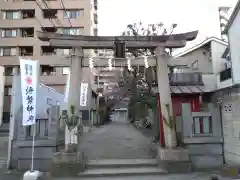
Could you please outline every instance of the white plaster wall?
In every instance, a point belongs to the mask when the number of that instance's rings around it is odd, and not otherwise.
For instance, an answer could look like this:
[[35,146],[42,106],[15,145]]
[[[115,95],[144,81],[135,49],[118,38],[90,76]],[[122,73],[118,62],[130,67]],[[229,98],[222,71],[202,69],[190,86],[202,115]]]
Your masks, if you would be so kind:
[[225,69],[225,65],[223,64],[227,61],[221,57],[225,50],[227,46],[227,45],[222,44],[215,41],[212,41],[211,45],[212,55],[213,73],[215,74],[216,78],[217,89],[220,89],[232,86],[232,79],[229,79],[222,82],[220,82],[220,75],[219,73]]
[[223,125],[224,145],[224,154],[226,162],[226,164],[231,165],[240,165],[240,123],[239,119],[240,113],[239,109],[240,103],[240,97],[239,95],[235,95],[227,100],[224,100],[223,105],[222,111]]
[[[192,72],[202,72],[204,74],[212,73],[213,72],[212,63],[213,62],[209,61],[209,57],[208,55],[204,55],[204,52],[207,52],[207,50],[203,48],[200,48],[187,54],[181,57],[184,59],[186,59],[185,61],[190,65],[191,71]],[[192,69],[191,65],[194,61],[198,60],[198,62],[199,68],[195,70],[193,69]]]
[[232,86],[233,85],[233,81],[231,77],[230,79],[220,82],[220,76],[218,73],[216,80],[217,78],[217,89],[220,89]]
[[233,22],[228,32],[229,43],[230,49],[230,53],[232,64],[233,84],[239,84],[240,82],[240,51],[239,47],[240,43],[240,13],[239,11]]
[[202,78],[204,85],[204,87],[206,92],[210,92],[216,90],[217,88],[217,84],[216,75],[214,74],[204,74],[203,73]]
[[214,74],[218,74],[223,68],[223,67],[225,60],[222,58],[221,57],[225,50],[227,46],[227,45],[222,44],[215,41],[211,41],[211,46],[212,60],[212,64],[213,72]]

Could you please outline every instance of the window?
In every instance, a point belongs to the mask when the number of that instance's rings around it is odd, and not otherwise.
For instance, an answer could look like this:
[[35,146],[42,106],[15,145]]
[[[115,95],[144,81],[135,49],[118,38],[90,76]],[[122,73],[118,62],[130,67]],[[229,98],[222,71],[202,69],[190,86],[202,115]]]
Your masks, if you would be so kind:
[[183,66],[179,67],[174,67],[173,70],[174,73],[181,73],[188,72],[190,68],[186,66]]
[[[5,67],[4,69],[5,69],[4,71],[4,75],[7,76],[13,76],[14,75],[14,68],[12,67]],[[16,74],[20,74],[20,66],[18,67],[14,67],[17,68],[16,73],[15,71]]]
[[75,19],[79,17],[83,11],[81,10],[67,10],[66,12],[65,10],[64,17],[64,18],[68,18]]
[[6,29],[2,29],[1,32],[1,37],[16,37],[17,35],[17,30]]
[[212,117],[210,116],[194,116],[193,119],[193,134],[196,136],[208,136],[212,134]]
[[19,11],[7,11],[3,13],[3,19],[7,19],[12,20],[17,19],[21,19],[21,12]]
[[63,34],[72,35],[83,35],[84,33],[84,28],[63,28],[62,30]]
[[231,78],[232,76],[232,72],[231,68],[227,68],[229,69],[225,69],[224,71],[220,72],[220,77],[219,75],[220,81],[221,82],[222,82]]
[[12,88],[10,87],[5,87],[4,91],[4,95],[7,96],[11,96],[12,92]]
[[193,70],[197,70],[199,67],[198,60],[194,61],[192,64],[192,68]]
[[22,28],[20,30],[22,38],[23,37],[34,37],[34,28]]
[[35,10],[23,10],[22,13],[22,18],[25,19],[34,18],[35,16]]
[[52,98],[47,98],[47,103],[48,105],[52,105]]
[[5,67],[5,72],[4,70],[5,74],[4,72],[5,76],[13,76],[13,67]]
[[16,48],[7,47],[5,48],[0,48],[0,56],[16,56]]
[[47,65],[42,65],[40,66],[41,72],[40,70],[41,76],[56,76],[56,67],[54,67]]
[[70,74],[70,68],[68,67],[63,67],[62,72],[62,74],[66,75]]

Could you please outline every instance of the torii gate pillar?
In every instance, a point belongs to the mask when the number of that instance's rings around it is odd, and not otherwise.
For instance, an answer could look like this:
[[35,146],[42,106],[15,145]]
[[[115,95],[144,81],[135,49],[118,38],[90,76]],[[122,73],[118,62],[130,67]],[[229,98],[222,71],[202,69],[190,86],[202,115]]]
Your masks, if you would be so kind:
[[[75,55],[72,57],[70,67],[70,78],[68,96],[68,111],[72,105],[73,105],[78,113],[80,110],[80,89],[82,70],[82,60],[84,56],[84,53],[82,48],[76,48],[72,50],[75,52]],[[73,146],[77,146],[74,148],[77,148],[78,142],[77,136],[75,132],[76,132],[78,128],[77,127],[72,131],[70,132],[66,126],[65,133],[65,146],[67,149],[69,144],[71,144]]]
[[[162,47],[158,47],[155,49],[155,53],[157,60],[156,65],[157,63],[157,74],[158,86],[158,90],[160,98],[160,104],[162,116],[166,118],[166,121],[169,121],[168,117],[172,116],[173,118],[173,113],[171,95],[169,81],[168,72],[168,68],[167,63],[169,56],[164,52],[164,48]],[[166,148],[175,148],[177,144],[176,139],[176,135],[175,128],[172,129],[163,121],[164,138],[165,142]],[[169,106],[169,114],[166,106],[166,105]]]

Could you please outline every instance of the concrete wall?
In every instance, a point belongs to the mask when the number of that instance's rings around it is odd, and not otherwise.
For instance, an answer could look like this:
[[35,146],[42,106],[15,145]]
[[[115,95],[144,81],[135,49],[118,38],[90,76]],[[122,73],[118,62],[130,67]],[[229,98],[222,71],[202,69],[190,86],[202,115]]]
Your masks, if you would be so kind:
[[216,78],[217,80],[217,89],[221,89],[225,88],[230,87],[233,85],[233,79],[231,78],[224,81],[220,82],[220,76],[218,73]]
[[[182,138],[186,148],[188,149],[190,158],[193,164],[193,167],[198,169],[199,168],[212,168],[221,166],[223,163],[223,152],[222,143],[223,143],[221,135],[221,126],[218,109],[211,104],[209,104],[209,112],[199,112],[191,113],[191,109],[190,104],[182,104],[182,128],[181,126],[182,132]],[[212,119],[212,132],[208,134],[194,134],[193,131],[193,117],[202,117],[200,116],[204,116],[206,117],[210,116]]]
[[2,125],[3,121],[2,123],[3,110],[4,96],[4,89],[5,85],[4,87],[5,82],[4,69],[4,67],[0,67],[0,125]]
[[240,94],[240,89],[239,87],[236,87],[232,88],[228,88],[221,92],[219,92],[215,94],[216,98],[222,98],[222,109],[221,107],[223,129],[224,147],[224,155],[226,164],[230,166],[240,165],[240,142],[239,144],[240,136],[240,125],[239,118],[240,114],[239,109],[240,103],[240,99],[239,92]]
[[238,12],[237,15],[234,20],[232,24],[229,29],[228,34],[229,43],[230,53],[231,60],[232,64],[232,68],[233,82],[235,84],[239,84],[240,82],[240,70],[239,72],[240,67],[240,63],[239,58],[240,60],[240,52],[238,46],[239,48],[240,36],[240,12]]

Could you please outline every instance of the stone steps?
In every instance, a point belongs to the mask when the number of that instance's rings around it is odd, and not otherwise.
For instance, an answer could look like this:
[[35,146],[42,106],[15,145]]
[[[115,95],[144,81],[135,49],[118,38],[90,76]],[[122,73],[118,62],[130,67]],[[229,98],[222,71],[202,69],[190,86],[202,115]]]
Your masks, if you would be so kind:
[[156,175],[165,174],[168,172],[163,169],[159,168],[156,159],[106,159],[104,160],[97,160],[89,161],[86,171],[78,174],[79,177],[89,178],[96,177],[120,177],[133,176],[152,175]]
[[89,169],[104,168],[113,168],[130,167],[155,167],[159,165],[155,159],[106,159],[104,160],[92,160],[87,164],[87,168]]

